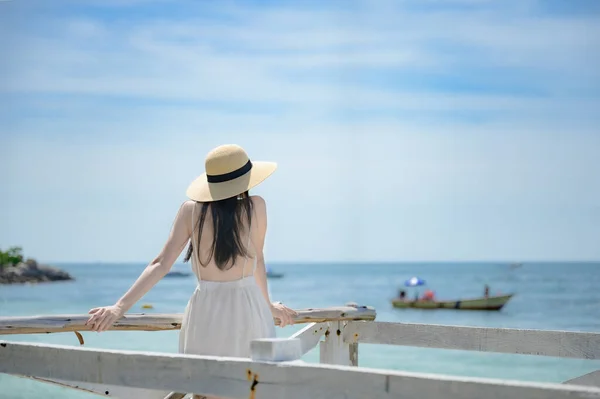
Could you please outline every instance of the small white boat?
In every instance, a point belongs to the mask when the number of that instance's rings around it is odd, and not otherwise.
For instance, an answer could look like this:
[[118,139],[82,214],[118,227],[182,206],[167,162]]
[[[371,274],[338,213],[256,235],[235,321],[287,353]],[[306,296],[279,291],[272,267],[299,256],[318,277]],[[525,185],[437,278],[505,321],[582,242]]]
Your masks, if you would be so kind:
[[191,273],[190,272],[172,271],[165,275],[165,277],[187,277],[191,275]]
[[284,274],[282,273],[274,272],[272,269],[268,268],[267,267],[266,274],[267,278],[283,278],[284,276]]

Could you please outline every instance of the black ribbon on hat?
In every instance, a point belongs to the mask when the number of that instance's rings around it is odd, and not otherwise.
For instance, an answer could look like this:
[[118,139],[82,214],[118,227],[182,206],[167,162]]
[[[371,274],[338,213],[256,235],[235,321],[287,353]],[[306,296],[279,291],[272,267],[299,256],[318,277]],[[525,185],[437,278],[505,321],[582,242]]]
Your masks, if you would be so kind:
[[249,172],[252,168],[252,164],[249,159],[246,164],[240,168],[228,173],[217,175],[207,175],[207,181],[210,183],[217,183],[226,182],[237,178]]

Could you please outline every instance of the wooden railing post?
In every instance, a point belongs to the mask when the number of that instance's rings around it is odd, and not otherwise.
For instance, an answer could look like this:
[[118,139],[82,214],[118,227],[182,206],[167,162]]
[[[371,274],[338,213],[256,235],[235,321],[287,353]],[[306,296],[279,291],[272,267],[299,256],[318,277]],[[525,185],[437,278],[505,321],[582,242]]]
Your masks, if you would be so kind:
[[358,366],[358,343],[350,343],[349,346],[349,351],[350,361],[352,366]]
[[343,336],[344,323],[337,321],[339,322],[330,322],[329,327],[325,335],[325,341],[320,342],[320,363],[327,364],[344,365],[348,366],[352,365],[350,351],[350,345],[344,341]]

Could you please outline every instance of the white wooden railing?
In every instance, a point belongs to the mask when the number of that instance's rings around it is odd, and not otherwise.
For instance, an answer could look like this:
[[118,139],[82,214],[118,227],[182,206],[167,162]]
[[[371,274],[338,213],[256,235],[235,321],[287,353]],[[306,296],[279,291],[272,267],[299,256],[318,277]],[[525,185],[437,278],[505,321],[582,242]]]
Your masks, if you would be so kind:
[[[326,309],[300,311],[302,320],[309,320],[315,311],[321,315],[290,338],[253,341],[252,346],[252,359],[225,358],[172,354],[92,349],[79,347],[0,341],[0,372],[24,376],[114,397],[163,398],[171,393],[171,398],[182,397],[177,391],[234,398],[388,398],[441,399],[520,398],[535,399],[600,398],[600,370],[561,384],[523,382],[492,379],[458,377],[357,367],[359,343],[412,346],[590,359],[600,359],[600,333],[507,329],[377,322],[371,320],[375,317],[374,309],[366,307],[341,307]],[[0,318],[0,333],[62,331],[84,330],[79,322],[86,316],[55,316],[50,323],[47,318]],[[117,328],[136,329],[135,325],[144,326],[144,316],[128,317],[118,323]],[[310,364],[299,361],[300,357],[319,345],[321,364]],[[58,328],[56,320],[63,320],[65,329]],[[324,312],[339,319],[323,317]]]

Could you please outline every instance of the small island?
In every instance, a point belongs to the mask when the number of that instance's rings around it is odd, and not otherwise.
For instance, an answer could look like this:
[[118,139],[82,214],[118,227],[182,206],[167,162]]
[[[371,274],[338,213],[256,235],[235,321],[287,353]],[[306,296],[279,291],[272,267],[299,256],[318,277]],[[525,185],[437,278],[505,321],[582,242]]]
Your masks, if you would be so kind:
[[0,250],[0,284],[38,283],[44,282],[75,280],[69,273],[54,267],[39,264],[36,260],[30,258],[25,261],[22,252],[22,248],[18,247],[12,247],[5,251]]

